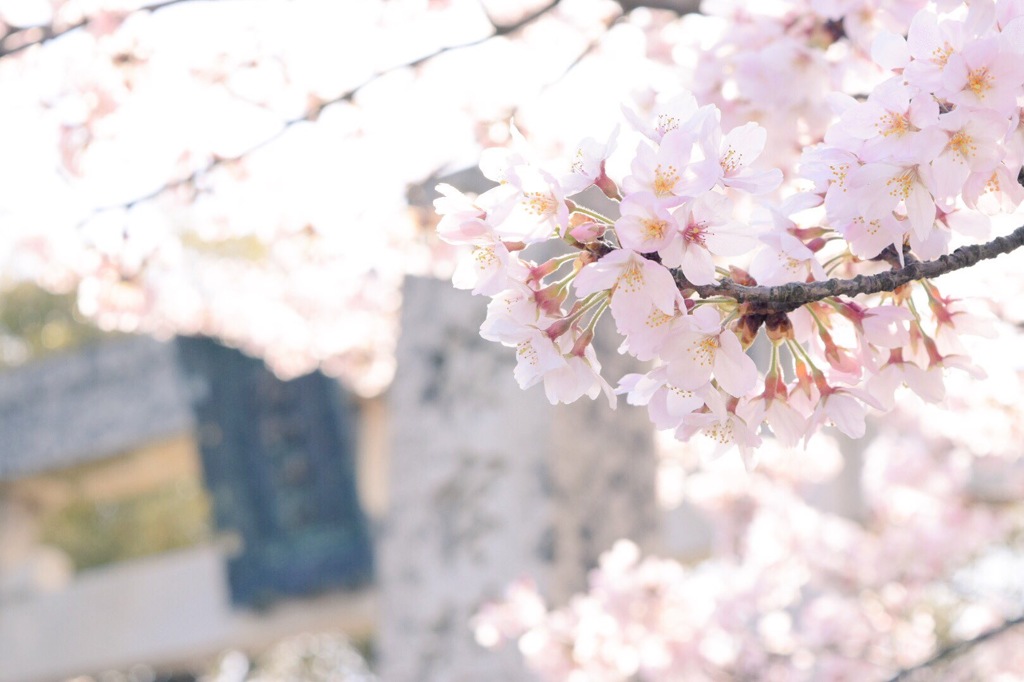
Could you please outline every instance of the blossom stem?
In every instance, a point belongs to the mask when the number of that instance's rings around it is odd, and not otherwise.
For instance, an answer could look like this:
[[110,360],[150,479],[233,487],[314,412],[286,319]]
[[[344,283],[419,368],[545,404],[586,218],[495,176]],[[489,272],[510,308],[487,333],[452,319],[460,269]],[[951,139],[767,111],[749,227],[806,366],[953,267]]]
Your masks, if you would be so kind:
[[600,304],[596,309],[585,329],[585,333],[593,333],[597,323],[605,311],[610,307],[610,303],[608,299],[603,299]]
[[574,204],[573,212],[578,212],[588,216],[596,220],[607,224],[612,225],[614,221],[598,212],[578,204]]
[[[916,305],[913,300],[913,298],[908,296],[906,300],[907,300],[908,307],[914,316],[918,326],[921,327],[921,316],[918,311]],[[923,327],[921,330],[923,334],[924,332]]]
[[766,377],[770,378],[778,376],[779,356],[778,348],[779,349],[778,344],[772,342],[771,347],[770,365]]
[[608,295],[608,291],[598,291],[576,302],[575,309],[565,320],[577,320],[601,303],[607,303]]
[[844,261],[848,259],[849,255],[847,251],[827,260],[823,267],[827,274],[831,274],[836,269],[843,264]]
[[796,359],[799,355],[799,359],[808,365],[812,370],[817,371],[817,368],[813,361],[801,344],[788,338],[785,342]]
[[813,309],[813,308],[807,305],[807,310],[815,321],[820,333],[821,332],[828,333],[828,329],[819,316]]

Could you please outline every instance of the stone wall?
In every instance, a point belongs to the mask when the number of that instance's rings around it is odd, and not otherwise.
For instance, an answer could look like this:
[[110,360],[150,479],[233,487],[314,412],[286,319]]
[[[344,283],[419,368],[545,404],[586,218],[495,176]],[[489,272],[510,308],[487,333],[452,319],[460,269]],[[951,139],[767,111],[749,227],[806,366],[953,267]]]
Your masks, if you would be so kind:
[[[473,640],[468,621],[483,602],[500,597],[506,585],[519,577],[533,577],[554,604],[585,586],[586,573],[617,538],[630,537],[648,548],[659,533],[654,495],[655,448],[645,412],[625,407],[614,412],[602,401],[551,407],[539,387],[522,392],[513,380],[514,351],[478,337],[487,301],[453,289],[446,281],[407,279],[398,357],[398,374],[390,392],[390,416],[392,428],[390,510],[379,546],[378,577],[381,597],[380,674],[390,682],[475,682],[479,680],[521,682],[529,679],[513,646],[497,653],[481,649]],[[612,382],[626,370],[618,354],[604,347],[601,357]]]
[[192,430],[194,422],[187,395],[188,388],[180,376],[173,344],[161,343],[145,337],[131,337],[94,345],[75,352],[51,357],[28,366],[4,372],[0,384],[0,481],[78,464],[124,450],[136,445]]

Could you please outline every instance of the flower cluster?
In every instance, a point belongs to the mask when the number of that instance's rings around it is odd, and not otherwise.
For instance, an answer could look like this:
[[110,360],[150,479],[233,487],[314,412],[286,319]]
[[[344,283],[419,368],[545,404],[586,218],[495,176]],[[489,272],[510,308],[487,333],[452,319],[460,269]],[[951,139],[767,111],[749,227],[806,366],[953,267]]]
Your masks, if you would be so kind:
[[[560,607],[548,606],[533,585],[524,581],[509,586],[503,599],[486,604],[472,622],[478,643],[491,647],[510,639],[544,680],[705,680],[728,679],[801,680],[886,679],[933,656],[937,650],[980,634],[1019,614],[1019,597],[1003,592],[1019,588],[1012,556],[981,553],[986,544],[1002,542],[1020,531],[1019,504],[1012,513],[978,502],[969,463],[954,454],[935,454],[940,443],[912,436],[903,418],[865,451],[860,523],[809,503],[800,486],[827,485],[843,466],[836,442],[818,435],[812,451],[793,453],[775,445],[765,449],[762,467],[744,477],[729,460],[720,460],[687,478],[685,496],[710,522],[714,556],[689,564],[642,554],[635,544],[620,540],[604,555],[590,576],[588,589]],[[944,670],[941,679],[1015,679],[1022,663],[1021,632],[1011,632],[957,661],[958,671]]]
[[[778,136],[803,147],[798,167],[766,168],[765,159],[787,161],[772,150],[773,127],[733,120],[742,107],[701,103],[687,91],[638,111],[624,110],[629,127],[603,141],[586,138],[569,160],[550,166],[537,162],[517,130],[512,149],[488,149],[480,167],[497,186],[473,199],[442,185],[440,238],[472,247],[454,275],[455,286],[492,297],[481,335],[517,349],[516,379],[523,389],[542,382],[551,403],[626,393],[629,404],[646,405],[657,428],[672,430],[681,441],[701,433],[725,448],[737,446],[749,464],[766,428],[784,445],[793,446],[828,424],[854,438],[864,435],[866,408],[891,409],[903,384],[927,401],[943,400],[945,369],[976,371],[960,351],[958,336],[983,327],[962,302],[945,295],[930,280],[920,280],[874,296],[817,296],[809,303],[737,297],[721,284],[761,287],[878,273],[949,253],[954,232],[976,238],[989,234],[991,216],[1012,213],[1024,199],[1018,180],[1024,158],[1020,109],[1024,96],[1024,10],[1019,2],[915,3],[914,12],[895,12],[895,3],[771,3],[788,9],[753,24],[829,64],[829,53],[871,50],[859,61],[860,78],[822,79],[817,99],[828,103],[831,116],[804,117],[800,134],[783,126]],[[591,342],[605,311],[624,340],[619,350],[656,365],[648,373],[623,376],[615,389],[604,379]],[[733,71],[739,100],[755,101],[767,84],[747,74],[733,52],[711,50]],[[735,30],[717,43],[741,45],[753,13],[734,9]],[[886,18],[867,34],[853,26],[874,11]],[[565,254],[540,245],[553,242],[569,248]],[[720,4],[717,15],[730,17],[729,3]]]

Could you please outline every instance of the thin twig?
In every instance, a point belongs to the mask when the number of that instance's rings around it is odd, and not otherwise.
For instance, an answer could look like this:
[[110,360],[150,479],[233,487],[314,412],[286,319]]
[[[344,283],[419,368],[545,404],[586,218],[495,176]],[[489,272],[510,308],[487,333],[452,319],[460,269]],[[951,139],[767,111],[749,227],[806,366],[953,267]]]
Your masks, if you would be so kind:
[[962,641],[941,650],[932,657],[923,662],[912,667],[902,670],[887,682],[898,682],[905,679],[919,671],[935,665],[947,659],[961,655],[977,645],[985,641],[1001,634],[1012,628],[1024,623],[1024,614],[1014,619],[1010,620],[969,640]]
[[[346,101],[351,101],[359,91],[378,79],[396,71],[417,67],[445,53],[476,46],[496,37],[512,34],[540,18],[557,7],[562,0],[554,0],[510,24],[494,25],[494,31],[486,36],[463,43],[443,47],[414,60],[383,69],[377,72],[339,96],[318,102],[297,117],[285,121],[280,128],[271,135],[236,155],[228,156],[216,156],[202,167],[185,176],[170,181],[151,192],[126,202],[99,207],[92,212],[91,216],[109,210],[131,207],[154,198],[177,188],[194,184],[197,179],[217,167],[226,163],[235,162],[265,147],[282,136],[287,130],[300,123],[313,121],[329,106]],[[181,0],[167,0],[171,2]]]
[[[41,45],[74,31],[87,27],[96,17],[85,17],[78,21],[59,29],[55,29],[52,24],[40,26],[15,27],[7,31],[0,41],[0,58],[6,57],[36,45]],[[35,39],[26,41],[12,48],[7,49],[2,45],[10,38],[24,32],[33,30],[40,31],[40,36]],[[214,0],[165,0],[154,4],[140,7],[131,11],[136,12],[154,12],[169,6],[185,2],[206,1]]]
[[692,13],[699,11],[699,0],[617,0],[624,12],[628,12],[634,9],[641,8],[672,11],[680,15]]
[[840,295],[850,296],[891,291],[912,281],[933,278],[974,265],[978,262],[1011,252],[1024,245],[1024,225],[1007,235],[998,237],[987,243],[960,247],[952,253],[930,261],[908,262],[905,267],[872,275],[859,275],[850,279],[833,279],[803,283],[797,282],[774,286],[744,286],[726,278],[715,284],[707,285],[695,285],[688,282],[679,270],[674,271],[679,288],[696,291],[700,297],[725,296],[740,302],[753,304],[764,312],[789,312],[805,304]]
[[[538,96],[542,95],[561,82],[585,59],[596,51],[611,28],[622,21],[626,17],[622,8],[609,22],[604,24],[604,31],[588,42],[584,49],[565,67],[557,77],[543,85],[538,92]],[[514,106],[499,118],[503,122],[517,119],[522,103]]]

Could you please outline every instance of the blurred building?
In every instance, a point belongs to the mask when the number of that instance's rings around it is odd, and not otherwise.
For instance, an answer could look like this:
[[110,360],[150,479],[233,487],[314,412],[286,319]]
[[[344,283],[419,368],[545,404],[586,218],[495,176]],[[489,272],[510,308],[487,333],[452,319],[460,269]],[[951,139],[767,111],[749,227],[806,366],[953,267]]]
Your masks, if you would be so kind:
[[357,494],[358,411],[333,380],[316,373],[287,383],[274,378],[259,361],[204,339],[179,339],[169,344],[135,337],[110,339],[0,373],[0,682],[34,682],[145,664],[170,670],[190,667],[229,647],[256,650],[286,635],[309,630],[343,630],[356,639],[367,639],[374,628],[370,531]]
[[[291,633],[341,630],[358,643],[374,642],[379,670],[388,681],[531,680],[513,646],[497,653],[481,649],[468,625],[474,612],[519,577],[533,577],[555,605],[585,587],[587,572],[616,539],[630,536],[646,551],[660,551],[667,519],[656,506],[653,431],[643,410],[610,410],[602,400],[551,407],[541,390],[521,391],[511,377],[515,355],[478,337],[484,302],[440,282],[409,278],[397,374],[387,400],[354,401],[322,374],[281,383],[258,361],[204,339],[182,339],[166,344],[139,337],[106,338],[0,372],[0,682],[41,682],[143,664],[159,671],[194,670],[229,648],[255,653]],[[606,339],[599,339],[610,376],[630,371]],[[18,338],[47,338],[50,314],[36,333],[23,327]],[[685,519],[679,536],[691,541],[700,519]],[[664,548],[677,555],[691,550],[671,543]]]

